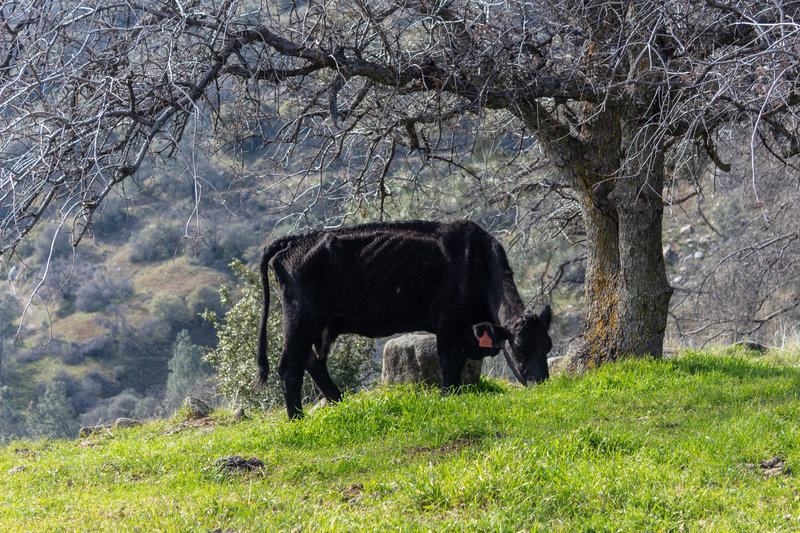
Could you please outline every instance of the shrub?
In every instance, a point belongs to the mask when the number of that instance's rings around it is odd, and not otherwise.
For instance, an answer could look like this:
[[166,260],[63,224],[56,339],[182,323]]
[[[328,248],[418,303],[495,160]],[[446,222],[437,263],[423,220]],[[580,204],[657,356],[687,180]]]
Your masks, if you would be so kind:
[[[109,397],[120,393],[120,389],[119,384],[108,377],[98,369],[93,369],[86,374],[82,380],[82,382],[91,383],[91,387],[94,391],[94,386],[100,387],[96,394],[99,397]],[[91,388],[88,384],[86,388]]]
[[17,328],[17,327],[14,323],[19,317],[21,312],[19,304],[16,299],[12,294],[4,293],[0,293],[0,339],[13,335]]
[[32,263],[42,265],[49,259],[63,259],[72,257],[74,249],[71,244],[70,238],[70,232],[68,226],[63,226],[53,223],[46,223],[43,227],[41,231],[33,236]]
[[15,361],[19,363],[30,363],[38,361],[47,356],[54,357],[64,364],[69,365],[79,364],[83,360],[83,356],[78,345],[74,343],[69,343],[56,339],[52,339],[49,343],[22,350],[16,353],[14,357]]
[[45,391],[31,410],[28,423],[31,434],[37,436],[45,436],[57,438],[74,438],[77,434],[79,427],[76,413],[66,391],[66,386],[63,381],[54,381],[47,386]]
[[118,395],[101,401],[96,407],[81,415],[81,423],[85,425],[92,425],[109,423],[121,417],[128,417],[132,416],[141,397],[131,390],[126,390]]
[[83,357],[102,358],[108,358],[114,355],[115,349],[115,344],[112,338],[107,335],[103,335],[90,338],[80,343],[78,349]]
[[128,258],[132,263],[157,261],[175,257],[179,253],[184,236],[184,227],[178,222],[154,222],[146,227],[133,238]]
[[72,307],[82,312],[95,312],[109,305],[123,300],[134,292],[132,281],[128,276],[111,276],[106,269],[91,262],[91,257],[87,260],[84,255],[79,259],[70,257],[52,259],[48,271],[47,276],[43,281],[39,293],[46,299],[62,302],[64,306],[61,310],[67,313],[72,312]]
[[112,376],[123,389],[134,389],[142,395],[156,387],[162,391],[165,385],[167,370],[167,362],[171,351],[174,334],[169,325],[156,318],[148,318],[137,327],[124,326],[118,337],[118,343],[120,366],[112,368]]
[[235,258],[241,259],[248,248],[260,242],[260,237],[249,224],[227,220],[217,224],[208,230],[204,241],[206,245],[199,253],[196,261],[201,264],[221,270]]
[[78,345],[75,343],[70,343],[68,344],[64,343],[60,347],[56,354],[60,362],[65,365],[77,365],[83,362],[83,355],[80,350]]
[[79,414],[87,411],[96,406],[101,396],[101,384],[97,381],[89,377],[85,377],[76,382],[66,383],[67,388],[67,392],[76,411]]
[[110,276],[105,268],[100,270],[94,269],[90,272],[85,273],[79,283],[75,298],[75,306],[79,311],[88,312],[95,312],[113,303],[121,301],[134,293],[133,283],[129,277],[116,278]]
[[34,347],[32,348],[24,349],[17,352],[14,356],[14,360],[18,363],[32,363],[40,360],[46,355],[43,350],[39,347]]
[[168,362],[169,373],[166,386],[168,399],[176,401],[194,392],[198,385],[205,381],[210,372],[210,368],[203,361],[201,348],[193,343],[186,329],[179,331],[174,345],[172,358]]
[[149,305],[150,314],[152,319],[158,320],[169,327],[173,331],[179,331],[195,317],[190,313],[185,299],[179,295],[168,293],[159,293],[153,297]]
[[119,233],[123,236],[130,234],[127,230],[136,223],[136,219],[129,208],[126,199],[119,195],[112,194],[106,198],[102,205],[102,211],[94,217],[93,224],[93,230],[100,238],[107,238]]
[[225,313],[220,301],[219,291],[208,285],[203,285],[195,289],[187,298],[186,305],[192,318],[202,315],[207,309],[217,314]]
[[[53,257],[50,262],[46,277],[42,281],[39,292],[44,299],[54,301],[62,300],[66,301],[70,301],[77,286],[76,280],[80,278],[80,274],[76,272],[80,267],[72,257]],[[44,275],[44,268],[36,275],[40,276]],[[37,283],[41,278],[40,277],[36,279]]]
[[[213,312],[205,313],[204,317],[211,322],[216,330],[219,341],[217,348],[206,353],[205,358],[218,371],[218,392],[233,404],[266,409],[282,404],[283,398],[275,372],[280,356],[282,344],[281,319],[279,296],[275,292],[270,299],[271,309],[268,321],[268,356],[273,378],[263,389],[255,385],[257,367],[255,358],[257,334],[261,318],[261,284],[257,273],[249,269],[237,259],[230,265],[239,282],[240,298],[234,304],[229,287],[221,287],[220,294],[222,302],[228,309],[222,320]],[[375,368],[371,357],[374,350],[374,340],[351,336],[339,340],[333,347],[329,361],[329,370],[334,381],[346,391],[353,391],[363,386],[365,379]],[[305,379],[303,390],[304,401],[317,401],[321,396],[312,385],[310,379]]]
[[123,365],[117,365],[112,368],[111,374],[112,378],[115,382],[121,382],[125,377],[127,373],[127,368]]
[[135,419],[140,420],[152,418],[158,415],[161,408],[161,402],[155,398],[147,396],[138,400],[131,415]]
[[0,445],[8,438],[18,438],[23,436],[23,419],[20,412],[13,403],[13,394],[11,388],[4,386],[0,386]]

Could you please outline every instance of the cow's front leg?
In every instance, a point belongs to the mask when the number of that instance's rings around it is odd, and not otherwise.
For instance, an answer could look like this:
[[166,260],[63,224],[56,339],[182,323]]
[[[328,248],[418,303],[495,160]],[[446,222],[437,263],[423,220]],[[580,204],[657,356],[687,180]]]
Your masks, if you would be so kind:
[[457,344],[450,338],[444,335],[437,334],[437,350],[442,376],[442,388],[444,392],[449,393],[456,392],[460,386],[464,367],[466,361]]

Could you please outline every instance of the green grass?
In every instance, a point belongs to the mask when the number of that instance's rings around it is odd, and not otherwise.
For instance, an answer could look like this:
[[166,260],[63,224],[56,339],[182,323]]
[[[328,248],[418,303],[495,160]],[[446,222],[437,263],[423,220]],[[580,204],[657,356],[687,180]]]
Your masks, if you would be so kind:
[[[800,530],[800,487],[793,471],[800,463],[800,371],[793,366],[799,357],[784,356],[779,363],[737,352],[688,352],[668,361],[630,361],[607,366],[580,377],[556,377],[527,391],[505,383],[446,398],[435,390],[407,387],[380,389],[356,395],[293,424],[277,412],[236,423],[222,413],[214,423],[168,434],[181,420],[163,421],[81,441],[18,442],[0,449],[0,530],[5,531],[211,531],[217,529],[239,531],[769,531]],[[221,473],[213,461],[233,454],[261,459],[263,471],[240,474]],[[778,456],[786,462],[783,474],[767,477],[755,463]],[[25,471],[8,472],[21,464]]]

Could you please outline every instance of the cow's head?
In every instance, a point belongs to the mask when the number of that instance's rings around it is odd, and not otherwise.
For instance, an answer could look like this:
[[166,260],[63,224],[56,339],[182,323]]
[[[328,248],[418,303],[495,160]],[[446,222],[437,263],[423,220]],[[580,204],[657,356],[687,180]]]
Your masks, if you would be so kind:
[[547,305],[539,316],[528,310],[509,327],[484,322],[473,326],[473,331],[482,350],[491,350],[490,354],[495,355],[502,346],[507,361],[514,374],[523,385],[543,381],[549,377],[549,371],[547,361],[547,355],[552,347],[552,342],[548,333],[552,317],[551,307]]

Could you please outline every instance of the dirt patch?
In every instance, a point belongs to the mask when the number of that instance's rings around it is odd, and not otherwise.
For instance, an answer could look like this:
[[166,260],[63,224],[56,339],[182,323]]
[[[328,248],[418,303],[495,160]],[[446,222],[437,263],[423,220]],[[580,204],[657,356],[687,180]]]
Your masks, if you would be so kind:
[[359,483],[354,483],[340,491],[341,497],[341,501],[345,503],[353,503],[360,497],[363,492],[364,488],[363,484]]
[[265,467],[264,462],[257,458],[252,458],[246,459],[237,455],[218,459],[214,463],[215,467],[221,472],[234,473],[262,472]]
[[108,333],[108,329],[102,319],[100,313],[76,313],[65,317],[57,319],[53,323],[53,334],[80,343],[96,337],[100,337]]
[[791,472],[784,460],[781,457],[777,456],[773,458],[764,460],[759,463],[744,463],[744,467],[759,471],[766,477],[772,477],[791,474]]
[[15,448],[14,453],[25,456],[31,458],[35,458],[39,456],[40,454],[39,452],[31,450],[27,448]]

